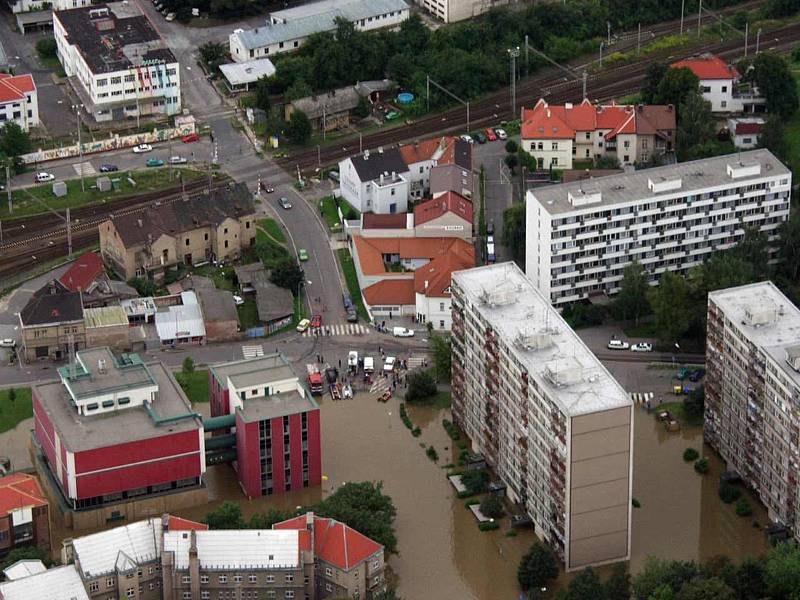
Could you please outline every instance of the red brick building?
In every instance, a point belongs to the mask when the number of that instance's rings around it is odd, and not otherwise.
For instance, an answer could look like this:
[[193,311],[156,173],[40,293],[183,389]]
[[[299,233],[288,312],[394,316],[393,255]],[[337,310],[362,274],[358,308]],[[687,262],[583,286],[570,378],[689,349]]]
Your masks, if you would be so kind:
[[36,477],[25,473],[16,473],[0,478],[0,557],[21,545],[35,545],[49,552],[50,544],[49,505]]
[[209,368],[211,412],[212,417],[231,416],[230,426],[235,427],[236,469],[244,492],[250,498],[319,485],[321,481],[321,444],[319,407],[285,358],[280,353],[262,357],[213,365]]

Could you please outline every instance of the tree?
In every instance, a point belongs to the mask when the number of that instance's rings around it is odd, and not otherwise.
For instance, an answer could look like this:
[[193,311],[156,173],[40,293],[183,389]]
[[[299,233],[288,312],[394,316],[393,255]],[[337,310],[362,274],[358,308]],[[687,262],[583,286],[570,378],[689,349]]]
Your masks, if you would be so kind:
[[405,400],[412,403],[418,401],[423,401],[429,399],[437,393],[437,389],[436,382],[428,370],[424,371],[415,371],[408,375],[408,387],[405,396]]
[[620,289],[615,302],[615,308],[620,319],[633,319],[637,326],[639,318],[647,312],[649,308],[647,295],[650,288],[647,273],[644,268],[638,261],[634,261],[624,269]]
[[508,139],[506,142],[505,147],[506,152],[510,154],[515,154],[519,151],[519,147],[516,141],[512,139]]
[[604,587],[596,571],[592,567],[588,567],[577,573],[579,574],[570,581],[564,600],[583,600],[602,599],[604,596]]
[[[32,147],[31,141],[28,133],[23,130],[15,121],[8,121],[0,130],[0,152],[13,159],[17,159],[22,155],[31,151]],[[19,173],[17,161],[15,160],[15,170]]]
[[518,155],[509,153],[504,157],[504,161],[506,165],[511,171],[513,173],[518,164]]
[[361,96],[356,107],[353,111],[354,116],[363,119],[367,117],[371,114],[372,107],[367,97],[365,96]]
[[287,100],[292,101],[308,97],[313,95],[313,90],[304,79],[298,79],[287,89],[284,95]]
[[778,267],[781,273],[793,283],[797,282],[800,274],[800,212],[796,211],[792,211],[788,220],[783,223],[779,230],[779,239],[778,256],[780,261]]
[[312,131],[312,126],[306,114],[299,110],[294,110],[291,115],[289,123],[288,133],[293,142],[301,145],[306,143],[310,138]]
[[229,54],[229,50],[228,45],[220,42],[208,42],[201,45],[198,50],[202,61],[206,64],[209,70],[213,73],[218,71],[219,65],[227,61]]
[[631,584],[631,578],[625,563],[617,563],[612,568],[612,572],[608,579],[604,585],[604,596],[607,600],[622,599],[626,599],[630,598]]
[[663,343],[670,346],[679,341],[689,327],[691,316],[689,304],[689,287],[684,277],[667,270],[661,277],[658,287],[650,290],[648,298],[655,317],[659,340]]
[[194,361],[191,356],[187,356],[182,363],[182,373],[187,374],[187,375],[192,374],[195,370],[195,365]]
[[594,168],[599,169],[619,169],[621,165],[618,158],[614,156],[610,155],[603,155],[595,157],[594,161]]
[[397,540],[394,530],[394,521],[396,517],[396,509],[390,497],[382,493],[382,482],[350,482],[342,485],[330,496],[314,506],[314,512],[320,516],[332,518],[344,523],[385,547],[387,552],[394,554],[397,550]]
[[757,227],[746,227],[744,238],[732,250],[733,255],[750,265],[752,269],[753,277],[757,274],[761,276],[767,276],[769,272],[769,242],[766,233],[757,228]]
[[483,498],[480,504],[480,511],[485,516],[492,519],[499,519],[503,517],[505,513],[502,501],[495,494],[489,494]]
[[283,521],[287,520],[295,516],[294,512],[273,507],[269,507],[265,513],[255,513],[247,523],[247,529],[271,529],[274,524]]
[[254,107],[268,112],[271,106],[270,97],[270,84],[268,79],[266,76],[262,76],[254,83],[254,94],[253,101]]
[[776,114],[786,119],[790,117],[797,111],[799,102],[796,84],[789,66],[784,58],[772,52],[762,52],[757,55],[753,62],[753,69],[752,78],[760,93],[765,97],[767,111],[772,114]]
[[461,483],[467,488],[467,492],[471,495],[479,494],[485,491],[487,487],[489,479],[489,476],[487,471],[483,469],[471,469],[461,474]]
[[715,122],[711,110],[711,104],[700,95],[699,91],[695,90],[694,92],[686,94],[678,109],[677,146],[676,150],[680,160],[686,160],[694,147],[706,144],[714,139],[716,131]]
[[450,337],[437,333],[433,332],[429,334],[429,341],[431,349],[433,353],[433,363],[436,376],[439,381],[450,382],[451,378],[452,348]]
[[737,600],[737,594],[726,583],[717,577],[703,578],[698,577],[684,584],[676,596],[674,600]]
[[525,591],[532,589],[538,589],[546,586],[550,581],[558,576],[559,570],[555,557],[550,549],[541,542],[536,541],[531,547],[527,554],[523,556],[517,571],[517,577],[521,588]]
[[765,567],[762,561],[753,557],[749,556],[744,558],[741,563],[735,571],[735,582],[729,585],[734,589],[738,590],[740,600],[758,600],[763,598],[766,587],[765,578]]
[[209,525],[209,529],[239,529],[243,527],[243,520],[241,508],[238,503],[230,501],[225,501],[217,508],[206,515],[204,522]]
[[765,567],[764,578],[766,585],[766,595],[774,600],[794,600],[796,591],[800,588],[800,547],[787,541],[776,546],[767,556]]
[[155,283],[147,279],[139,278],[131,278],[127,283],[136,290],[139,296],[148,297],[156,296],[157,287]]
[[[699,79],[689,68],[668,68],[659,82],[656,92],[653,98],[653,102],[657,104],[670,104],[676,107],[680,106],[690,94],[696,94],[699,90]],[[680,118],[680,111],[678,114]]]
[[9,551],[0,564],[0,570],[4,569],[18,561],[23,560],[40,560],[49,566],[52,562],[48,553],[42,550],[38,546],[32,545],[27,546],[20,546]]
[[[511,253],[511,257],[523,270],[525,266],[525,236],[526,216],[525,203],[514,204],[503,212],[503,245],[507,247]],[[800,255],[800,246],[797,253]],[[800,244],[800,237],[798,241]]]
[[303,270],[297,261],[289,257],[285,257],[272,269],[270,276],[270,281],[276,285],[290,290],[295,296],[299,294],[299,289],[305,279],[305,275]]
[[651,62],[648,67],[645,77],[643,87],[641,88],[642,104],[653,104],[658,94],[658,88],[669,67],[665,63],[659,62]]
[[665,584],[658,587],[647,597],[647,600],[675,600],[675,595],[670,586]]
[[684,583],[694,578],[698,573],[697,565],[693,562],[681,561],[672,561],[650,556],[646,561],[644,569],[633,578],[632,587],[632,597],[638,599],[649,598],[660,588],[664,587],[673,592],[680,590]]
[[57,56],[57,44],[55,38],[43,38],[36,42],[36,51],[40,58],[53,58]]
[[8,401],[13,404],[15,402],[17,395],[16,389],[12,387],[13,388],[9,388],[7,395]]
[[768,149],[782,161],[786,161],[789,155],[789,148],[786,136],[786,128],[784,120],[775,115],[770,115],[762,127],[759,137],[759,146]]
[[766,4],[762,8],[762,14],[767,18],[781,18],[791,16],[799,11],[800,11],[800,0],[768,0]]

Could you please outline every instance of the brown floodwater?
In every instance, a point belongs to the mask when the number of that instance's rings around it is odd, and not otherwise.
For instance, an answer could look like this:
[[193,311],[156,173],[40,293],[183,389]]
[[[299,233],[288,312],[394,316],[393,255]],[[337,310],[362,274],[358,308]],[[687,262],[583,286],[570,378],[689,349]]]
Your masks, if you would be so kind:
[[[313,503],[347,481],[380,480],[398,508],[396,524],[399,553],[388,561],[398,581],[400,595],[407,600],[430,598],[457,598],[467,600],[517,599],[516,570],[519,560],[535,538],[530,530],[507,538],[507,519],[499,531],[480,533],[475,520],[448,483],[442,465],[450,462],[455,453],[440,420],[449,417],[449,410],[426,407],[409,407],[409,417],[423,432],[415,439],[399,418],[397,398],[384,405],[362,391],[353,400],[334,402],[324,397],[320,403],[322,412],[323,473],[328,477],[322,487],[249,501],[244,499],[232,469],[224,465],[210,468],[205,478],[211,495],[209,504],[178,512],[183,517],[199,519],[224,500],[239,501],[246,517],[272,506],[292,508]],[[702,430],[693,426],[670,434],[644,409],[635,409],[634,495],[641,503],[641,508],[633,510],[633,524],[631,569],[634,573],[643,568],[647,555],[701,561],[723,553],[735,559],[766,551],[768,546],[763,532],[752,525],[754,521],[763,526],[767,521],[763,507],[753,500],[754,514],[748,518],[737,517],[732,506],[721,503],[716,491],[723,464],[710,449],[702,447]],[[14,430],[0,435],[0,453],[18,456],[29,464],[26,447],[31,422],[27,420]],[[662,383],[649,381],[660,374],[613,364],[612,371],[628,390],[641,391]],[[694,446],[709,458],[711,471],[702,477],[681,459],[684,448]],[[54,548],[59,548],[61,538],[75,534],[54,525]],[[427,458],[423,446],[434,445],[440,457],[437,464]],[[209,405],[198,405],[199,412],[206,412]],[[568,580],[562,575],[555,588]]]

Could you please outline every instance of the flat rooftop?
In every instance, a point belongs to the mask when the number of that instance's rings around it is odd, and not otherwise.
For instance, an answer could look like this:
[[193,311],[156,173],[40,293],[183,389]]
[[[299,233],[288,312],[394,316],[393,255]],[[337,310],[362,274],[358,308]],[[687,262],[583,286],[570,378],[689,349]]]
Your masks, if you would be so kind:
[[[644,199],[662,196],[667,197],[677,193],[684,195],[705,188],[746,185],[752,181],[782,175],[791,176],[791,172],[769,150],[759,149],[721,156],[614,175],[589,179],[528,190],[527,199],[537,201],[545,211],[554,215],[565,213],[591,211],[624,203],[636,203]],[[758,173],[733,177],[728,172],[728,166],[735,167],[746,167],[759,165]],[[651,190],[649,184],[651,180],[655,183],[666,183],[680,180],[680,187],[668,191],[656,192]],[[570,195],[577,197],[592,196],[596,200],[599,193],[599,200],[575,206],[570,200]]]
[[227,384],[229,377],[237,388],[271,383],[272,382],[296,378],[297,376],[287,359],[281,353],[274,353],[260,357],[210,365],[210,369],[223,389],[227,389]]
[[58,369],[59,374],[71,393],[72,397],[76,399],[98,396],[98,395],[151,386],[156,383],[155,379],[137,354],[123,354],[116,357],[107,346],[78,351],[76,358],[76,362]]
[[630,406],[632,401],[626,392],[514,262],[507,262],[454,272],[452,277],[469,301],[504,342],[522,366],[561,408],[569,417]]
[[243,401],[242,415],[245,422],[252,422],[266,420],[305,412],[317,409],[318,405],[309,394],[303,395],[296,391],[275,394],[265,397],[248,398]]
[[72,452],[78,452],[131,442],[152,439],[174,433],[196,430],[201,427],[200,416],[190,416],[159,425],[154,419],[169,419],[194,414],[184,393],[166,367],[160,361],[145,364],[158,386],[158,399],[151,405],[152,415],[142,406],[133,406],[119,410],[82,417],[72,405],[70,396],[61,380],[34,385],[33,390],[46,413],[58,431],[63,445]]
[[725,314],[728,319],[755,345],[760,347],[776,361],[793,382],[800,387],[800,374],[787,363],[787,349],[800,345],[800,311],[770,280],[711,292],[709,297]]
[[409,6],[402,0],[321,0],[303,4],[290,8],[270,12],[270,18],[288,21],[341,10],[342,15],[354,20],[401,10],[408,10]]
[[128,325],[128,318],[124,309],[120,305],[110,306],[84,309],[84,316],[86,328],[95,328]]
[[295,530],[210,530],[206,531],[170,531],[164,533],[163,552],[173,552],[175,568],[179,570],[189,569],[189,553],[193,536],[195,541],[200,568],[218,570],[278,569],[295,568],[299,566],[300,554],[299,532]]

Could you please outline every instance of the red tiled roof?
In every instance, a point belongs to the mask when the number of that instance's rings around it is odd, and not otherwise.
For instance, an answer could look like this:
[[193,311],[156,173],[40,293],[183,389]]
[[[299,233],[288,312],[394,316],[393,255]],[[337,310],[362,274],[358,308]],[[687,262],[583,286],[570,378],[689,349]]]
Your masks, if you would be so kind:
[[465,220],[471,225],[473,222],[473,207],[472,202],[460,195],[451,191],[449,191],[444,194],[415,206],[414,211],[414,225],[418,226],[437,218],[443,215],[447,212],[451,212]]
[[453,245],[469,245],[459,238],[432,237],[396,238],[383,237],[379,238],[365,238],[361,236],[353,236],[354,246],[362,272],[366,275],[385,275],[391,278],[394,275],[402,275],[402,273],[387,273],[384,263],[384,255],[397,255],[402,259],[420,259],[425,258],[431,260],[450,251]]
[[524,108],[522,116],[521,138],[526,139],[536,138],[551,139],[570,139],[575,137],[575,129],[565,122],[566,111],[564,106],[556,106],[551,108],[544,100],[539,100],[534,108],[530,110]]
[[455,271],[471,268],[475,266],[475,260],[474,247],[470,245],[456,247],[450,252],[417,269],[414,273],[414,292],[430,297],[449,297],[450,293],[444,290],[449,289],[451,282],[451,274]]
[[745,122],[741,123],[737,123],[735,127],[735,135],[760,134],[762,130],[763,124],[755,122]]
[[168,526],[170,531],[208,530],[209,528],[207,524],[197,522],[171,515],[167,515],[168,519]]
[[0,478],[0,516],[4,516],[16,509],[30,507],[36,507],[47,506],[48,503],[38,481],[34,476],[23,473],[16,473]]
[[406,164],[409,165],[419,162],[431,160],[435,160],[437,165],[452,164],[455,160],[455,152],[456,138],[449,136],[442,136],[400,146],[400,152]]
[[362,229],[405,229],[407,222],[407,213],[385,214],[362,213]]
[[23,75],[13,76],[6,74],[0,74],[0,103],[19,101],[25,99],[25,94],[36,90],[35,84],[31,75],[27,74]]
[[701,80],[720,80],[737,79],[739,74],[735,67],[726,63],[720,57],[708,55],[681,60],[669,65],[673,68],[688,68]]
[[[382,546],[346,525],[332,519],[313,516],[314,534],[314,548],[315,556],[326,562],[344,570],[348,570],[359,565],[375,554],[382,551]],[[305,530],[307,525],[307,515],[301,516],[273,525],[273,529],[290,529]]]
[[76,292],[80,290],[86,291],[93,281],[104,272],[104,265],[102,260],[99,255],[93,252],[87,252],[78,258],[62,276],[59,280],[69,291]]
[[366,301],[370,306],[393,305],[411,305],[415,304],[415,298],[414,294],[415,288],[414,279],[408,278],[404,279],[384,279],[362,290]]

